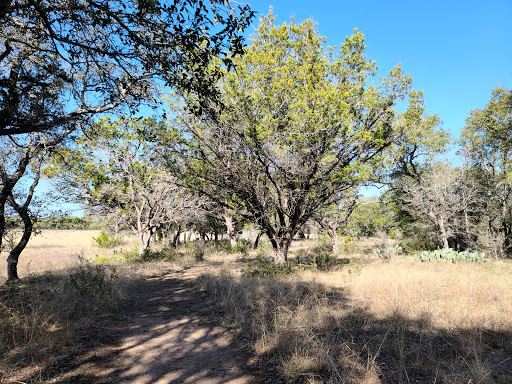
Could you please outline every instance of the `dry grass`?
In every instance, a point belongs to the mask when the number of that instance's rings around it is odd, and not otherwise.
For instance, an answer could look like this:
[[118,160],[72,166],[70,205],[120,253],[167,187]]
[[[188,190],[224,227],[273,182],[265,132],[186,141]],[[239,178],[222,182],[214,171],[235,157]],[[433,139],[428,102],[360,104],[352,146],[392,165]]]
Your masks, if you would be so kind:
[[[90,343],[91,333],[98,332],[122,309],[122,304],[144,278],[178,270],[193,262],[191,258],[169,262],[153,262],[109,265],[93,263],[86,260],[94,260],[97,256],[112,255],[115,251],[96,248],[92,246],[92,237],[98,235],[100,231],[60,231],[45,231],[42,235],[35,237],[20,258],[19,268],[22,279],[16,283],[6,284],[0,278],[0,382],[14,382],[21,377],[33,377],[36,384],[45,382],[44,375],[37,379],[40,372],[44,372],[66,357],[80,352],[85,343]],[[125,238],[125,243],[117,249],[131,247],[134,242],[132,238]],[[78,254],[82,255],[79,261]]]
[[[351,242],[343,246],[338,269],[326,272],[308,270],[288,276],[269,278],[243,277],[240,273],[239,255],[214,253],[210,248],[205,254],[212,271],[201,280],[201,285],[222,313],[226,322],[238,330],[240,342],[253,352],[264,368],[274,367],[285,382],[315,383],[512,383],[512,262],[479,264],[461,263],[456,264],[412,262],[406,257],[384,261],[373,257],[370,249],[386,245],[384,238],[364,242]],[[79,352],[88,329],[101,327],[117,311],[124,298],[142,278],[180,268],[179,262],[169,263],[119,264],[113,268],[103,265],[79,265],[76,255],[81,254],[90,259],[113,252],[92,247],[92,239],[99,231],[48,231],[34,239],[20,259],[20,274],[26,277],[17,285],[4,285],[0,290],[0,382],[23,371],[23,377],[34,377],[60,357]],[[301,258],[319,245],[318,240],[296,242],[290,253]],[[261,249],[242,255],[246,258],[271,252],[265,241]]]
[[[0,285],[0,382],[17,382],[16,378],[25,377],[38,378],[38,372],[44,372],[52,367],[58,368],[59,361],[66,360],[68,356],[79,354],[87,343],[94,342],[94,338],[102,335],[102,329],[107,328],[113,317],[117,316],[123,309],[122,305],[126,298],[136,293],[139,282],[145,278],[178,270],[183,267],[177,263],[151,263],[121,264],[116,266],[87,263],[74,267],[30,276],[14,284]],[[33,384],[46,382],[42,374],[40,379],[34,379]]]
[[512,263],[507,262],[479,264],[475,263],[431,263],[413,262],[406,258],[398,258],[389,262],[375,261],[364,266],[359,273],[350,275],[344,272],[305,273],[302,278],[307,281],[315,281],[329,286],[342,288],[350,292],[351,300],[358,305],[365,307],[378,318],[384,318],[396,312],[412,319],[429,317],[433,326],[447,330],[480,327],[494,331],[512,331]]
[[[346,264],[334,272],[307,271],[297,274],[272,278],[243,277],[235,269],[226,267],[214,270],[202,280],[202,286],[219,305],[227,321],[239,331],[241,341],[256,353],[262,364],[274,366],[286,382],[315,383],[512,383],[512,262],[480,264],[460,263],[456,264],[411,262],[408,258],[399,258],[386,262],[367,256],[364,250],[369,244],[355,244],[359,261]],[[294,253],[300,253],[299,247],[295,246]],[[304,249],[306,243],[296,244]]]
[[[45,271],[52,271],[79,265],[79,256],[89,260],[93,259],[97,256],[111,255],[115,252],[119,252],[122,249],[128,249],[133,248],[136,244],[134,236],[130,235],[119,236],[124,240],[124,244],[114,249],[101,249],[94,246],[92,238],[99,235],[101,231],[91,230],[44,230],[39,234],[32,237],[26,248],[20,256],[18,267],[18,271],[20,278],[29,276],[33,273],[39,274]],[[0,285],[6,280],[6,265],[0,267]],[[8,255],[5,251],[0,254],[0,260],[5,260]]]

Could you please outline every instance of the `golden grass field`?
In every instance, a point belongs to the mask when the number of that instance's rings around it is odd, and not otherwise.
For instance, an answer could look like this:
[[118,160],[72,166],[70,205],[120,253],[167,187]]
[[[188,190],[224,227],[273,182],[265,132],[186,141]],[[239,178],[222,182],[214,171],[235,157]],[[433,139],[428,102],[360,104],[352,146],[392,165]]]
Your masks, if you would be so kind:
[[[91,260],[97,256],[110,255],[122,249],[128,249],[134,247],[136,243],[133,236],[121,236],[126,243],[114,249],[101,249],[94,246],[92,237],[96,237],[100,234],[100,230],[44,230],[39,234],[32,237],[27,246],[20,256],[18,267],[18,275],[22,278],[34,273],[40,273],[46,271],[53,271],[72,266],[76,266],[79,262],[79,256]],[[6,265],[0,265],[0,284],[4,282],[6,278]],[[0,260],[4,261],[8,255],[5,251],[0,254]]]
[[[219,308],[226,325],[238,333],[242,344],[253,352],[262,365],[275,367],[277,375],[286,382],[309,383],[490,383],[512,383],[512,262],[508,260],[491,260],[487,263],[453,263],[412,261],[410,255],[383,260],[374,256],[370,249],[392,243],[385,239],[371,239],[343,245],[337,266],[326,271],[307,269],[290,275],[258,278],[240,274],[244,263],[251,262],[257,253],[269,253],[269,244],[264,242],[258,251],[251,250],[246,254],[217,253],[211,249],[205,253],[205,273],[198,285],[211,297],[213,307]],[[23,283],[28,276],[25,301],[33,303],[34,313],[59,312],[59,303],[37,306],[37,298],[29,298],[30,284],[34,284],[33,292],[37,295],[49,283],[37,278],[44,271],[55,271],[53,292],[62,291],[68,308],[73,307],[73,295],[65,293],[70,281],[65,268],[79,265],[78,254],[89,260],[135,247],[134,237],[126,236],[123,245],[112,251],[93,247],[92,237],[98,235],[100,231],[46,231],[34,238],[20,258],[19,273]],[[9,343],[2,349],[19,348],[28,340],[32,350],[38,350],[36,337],[26,338],[26,328],[46,327],[43,343],[58,329],[65,334],[72,334],[66,327],[79,327],[73,324],[63,325],[56,313],[50,321],[28,321],[12,302],[3,306],[9,310],[3,321],[0,315],[0,326],[7,324],[18,332],[21,341]],[[169,263],[153,263],[134,267],[120,267],[117,272],[133,285],[141,277],[169,270]],[[292,258],[310,255],[322,239],[295,241],[290,252]],[[120,290],[108,300],[122,300],[123,294]],[[5,265],[1,267],[0,284],[5,280]],[[63,308],[62,319],[71,316]],[[5,327],[0,334],[9,335],[9,330]]]
[[[203,281],[205,291],[212,292],[213,302],[220,302],[226,314],[227,322],[240,331],[264,364],[275,365],[286,382],[329,383],[472,383],[512,383],[512,264],[510,260],[480,264],[412,261],[410,256],[395,257],[390,260],[382,260],[362,251],[380,244],[378,239],[352,244],[340,257],[341,267],[330,271],[308,270],[288,276],[257,278],[243,276],[235,269],[226,264],[223,269],[215,268]],[[290,253],[299,254],[309,247],[307,242],[297,242]]]

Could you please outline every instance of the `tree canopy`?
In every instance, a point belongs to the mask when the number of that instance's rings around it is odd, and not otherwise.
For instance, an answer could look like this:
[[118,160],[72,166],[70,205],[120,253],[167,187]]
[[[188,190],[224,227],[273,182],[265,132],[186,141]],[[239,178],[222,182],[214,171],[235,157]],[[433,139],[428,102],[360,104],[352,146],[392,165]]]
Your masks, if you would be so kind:
[[[409,97],[411,80],[398,66],[377,86],[372,82],[377,70],[376,63],[365,56],[364,36],[356,30],[338,49],[324,49],[324,41],[311,20],[298,24],[294,20],[289,24],[275,25],[276,18],[271,15],[263,17],[254,37],[244,56],[236,60],[237,71],[228,75],[220,84],[222,101],[226,108],[215,113],[206,112],[200,117],[180,114],[173,123],[183,132],[185,145],[177,149],[185,153],[183,160],[188,184],[222,204],[228,201],[237,206],[245,216],[264,230],[274,246],[277,263],[286,262],[288,248],[294,235],[318,210],[337,202],[340,196],[367,180],[380,163],[382,151],[395,141],[404,127],[396,122],[398,115],[394,107]],[[409,107],[417,108],[415,102]]]
[[[0,33],[0,135],[43,131],[122,106],[135,107],[141,102],[155,99],[153,80],[158,79],[183,92],[195,94],[201,105],[217,97],[214,86],[221,74],[221,66],[231,67],[233,57],[243,52],[243,33],[253,15],[248,6],[231,7],[231,3],[222,0],[204,1],[179,0],[125,1],[97,0],[62,0],[56,1],[12,0],[3,2],[0,17],[2,25]],[[55,100],[66,100],[57,110],[48,102],[41,104],[40,93],[52,94]]]

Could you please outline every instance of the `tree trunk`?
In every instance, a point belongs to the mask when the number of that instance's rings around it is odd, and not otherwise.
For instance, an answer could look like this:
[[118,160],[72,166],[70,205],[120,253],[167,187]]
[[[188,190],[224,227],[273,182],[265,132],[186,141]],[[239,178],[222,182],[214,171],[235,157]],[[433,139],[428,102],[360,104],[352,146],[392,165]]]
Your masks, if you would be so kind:
[[339,247],[337,231],[335,229],[332,234],[331,236],[330,234],[332,247],[333,249],[333,253],[336,254],[339,252]]
[[254,242],[253,249],[257,249],[259,244],[259,241],[263,233],[261,230],[256,237],[255,241]]
[[444,221],[441,217],[438,221],[439,228],[441,233],[441,238],[443,243],[443,247],[444,249],[448,249],[449,248],[448,237],[444,224]]
[[233,216],[226,214],[223,215],[225,225],[227,229],[227,233],[229,238],[230,244],[232,248],[236,246],[237,242],[235,228],[234,219],[233,221]]
[[167,231],[163,231],[165,232],[162,232],[162,247],[163,249],[167,248],[168,244],[168,236]]
[[274,250],[274,262],[279,265],[285,265],[287,262],[287,257],[289,248],[291,244],[292,239],[294,235],[288,232],[280,237],[274,236],[276,237],[271,238],[271,242],[273,246]]
[[152,235],[151,231],[143,231],[138,233],[138,238],[139,242],[138,247],[138,253],[139,257],[143,257],[141,256],[149,249],[152,236]]
[[28,210],[23,207],[17,206],[13,207],[21,218],[23,222],[24,226],[23,234],[21,239],[19,243],[12,249],[7,260],[8,281],[17,280],[18,278],[17,268],[19,257],[21,253],[25,248],[31,236],[33,229],[33,223],[28,212]]
[[287,261],[287,255],[289,246],[284,245],[283,243],[282,245],[275,249],[274,252],[274,260],[275,264],[282,265],[286,265]]
[[181,225],[178,225],[176,232],[176,233],[173,239],[173,243],[174,247],[178,247],[180,243],[181,227]]

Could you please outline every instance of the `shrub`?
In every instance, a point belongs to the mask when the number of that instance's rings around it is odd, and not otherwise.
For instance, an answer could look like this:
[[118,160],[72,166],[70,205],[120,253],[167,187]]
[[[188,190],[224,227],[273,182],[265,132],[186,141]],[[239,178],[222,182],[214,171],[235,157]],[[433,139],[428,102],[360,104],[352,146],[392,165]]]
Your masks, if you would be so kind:
[[116,237],[110,236],[102,230],[100,234],[98,237],[92,237],[95,246],[99,247],[100,248],[113,248],[122,244],[124,244],[122,240]]
[[425,251],[419,254],[419,259],[424,262],[437,261],[460,262],[474,262],[483,263],[488,261],[485,256],[485,253],[471,252],[467,251],[459,252],[452,249],[441,249],[434,251]]
[[160,251],[156,251],[146,250],[140,258],[140,261],[146,262],[159,261],[173,261],[179,258],[180,254],[176,250],[175,248],[167,248]]
[[96,265],[94,266],[88,263],[81,264],[78,269],[70,274],[70,281],[71,285],[81,296],[91,298],[110,294],[112,287],[112,282],[117,278],[115,266],[106,265]]
[[258,277],[267,276],[288,275],[297,271],[300,270],[299,265],[293,265],[290,263],[286,265],[279,265],[275,263],[272,259],[264,257],[258,255],[255,262],[250,262],[245,265],[242,269],[242,275],[247,276],[260,276]]
[[405,238],[400,242],[400,246],[401,246],[405,253],[411,253],[424,250],[431,251],[435,250],[440,246],[434,240],[427,238]]
[[251,248],[251,244],[248,240],[244,239],[237,239],[236,245],[232,247],[228,239],[224,239],[216,242],[215,245],[215,250],[220,253],[247,253],[250,248]]
[[318,245],[317,245],[310,250],[304,251],[306,250],[299,251],[297,258],[297,262],[303,269],[328,270],[338,266],[337,261],[338,261],[333,255],[332,245],[324,242],[322,242]]
[[247,253],[248,251],[251,247],[251,245],[249,241],[245,239],[237,239],[237,243],[236,244],[231,250],[232,253]]
[[100,255],[102,256],[96,255],[96,257],[91,261],[97,264],[108,264],[114,262],[120,263],[122,262],[126,262],[127,260],[125,256],[121,254],[115,254],[110,256],[108,255]]
[[393,246],[389,246],[385,248],[381,249],[382,248],[377,248],[373,250],[373,253],[376,257],[388,260],[392,258],[402,254],[403,250],[401,246],[397,245]]

